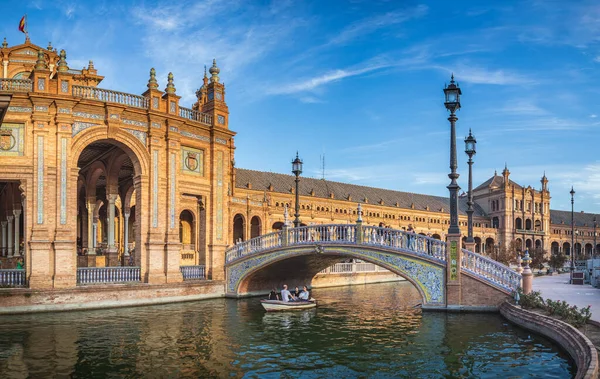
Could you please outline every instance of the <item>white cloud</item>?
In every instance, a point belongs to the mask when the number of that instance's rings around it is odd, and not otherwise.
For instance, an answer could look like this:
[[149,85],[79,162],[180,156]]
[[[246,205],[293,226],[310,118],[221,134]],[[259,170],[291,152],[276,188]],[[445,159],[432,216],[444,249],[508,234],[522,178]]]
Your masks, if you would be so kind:
[[460,63],[453,68],[443,67],[437,67],[450,73],[453,72],[457,81],[478,84],[503,85],[527,85],[536,84],[536,81],[524,75],[503,69],[491,69]]
[[596,114],[592,114],[588,117],[593,118],[597,118],[597,115]]

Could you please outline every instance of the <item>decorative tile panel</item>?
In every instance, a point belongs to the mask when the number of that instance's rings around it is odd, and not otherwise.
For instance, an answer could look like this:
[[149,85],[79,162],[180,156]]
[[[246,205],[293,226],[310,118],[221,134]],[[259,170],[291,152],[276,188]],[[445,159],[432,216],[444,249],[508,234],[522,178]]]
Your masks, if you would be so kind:
[[218,123],[222,125],[225,124],[225,117],[221,115],[218,115]]
[[35,111],[43,112],[47,112],[48,110],[48,106],[35,106]]
[[217,240],[223,240],[223,201],[224,171],[224,166],[223,157],[224,155],[222,151],[216,151],[216,158],[217,159],[216,166],[217,187],[216,196],[216,232]]
[[193,173],[203,175],[204,173],[203,166],[204,168],[204,151],[202,150],[196,149],[189,147],[182,146],[181,149],[181,165],[183,173]]
[[210,142],[210,137],[206,136],[199,135],[195,134],[185,131],[180,131],[181,135],[187,137],[200,140],[203,141]]
[[151,124],[153,128],[161,129],[159,128],[161,128],[161,124],[157,122],[152,122],[152,124]]
[[69,114],[71,113],[71,109],[69,108],[58,108],[58,113],[65,114]]
[[72,128],[72,134],[73,138],[75,136],[82,131],[88,128],[98,126],[102,126],[98,124],[97,124],[82,122],[74,122]]
[[227,144],[227,140],[220,138],[215,138],[215,142],[219,143],[220,144],[226,145]]
[[37,224],[44,224],[44,136],[37,136]]
[[100,120],[104,120],[105,118],[105,116],[100,114],[94,114],[83,112],[73,112],[73,115],[76,117],[86,118],[91,119]]
[[67,80],[62,80],[61,83],[61,92],[66,93],[68,93],[69,84]]
[[176,111],[176,105],[175,101],[170,101],[170,111],[171,113],[175,113]]
[[8,109],[9,112],[27,113],[31,113],[32,112],[32,108],[30,107],[23,107],[13,106],[9,106]]
[[133,125],[147,128],[149,123],[145,122],[135,120],[123,119],[122,119],[122,123],[129,125]]
[[126,129],[123,129],[133,135],[139,140],[146,146],[147,142],[147,133],[142,131],[131,129],[124,128]]
[[157,97],[153,97],[152,100],[153,107],[154,109],[158,109],[159,107],[159,98]]
[[179,130],[177,127],[171,126],[170,125],[169,130],[173,132],[178,132]]
[[43,78],[38,78],[37,83],[37,89],[40,91],[45,91],[45,79]]
[[44,123],[40,122],[37,123],[37,128],[39,129],[43,129],[44,127]]
[[152,225],[154,228],[158,227],[158,162],[159,150],[153,150],[153,161],[152,184]]
[[24,124],[13,124],[5,123],[0,126],[0,156],[22,156],[24,153]]
[[112,119],[116,119],[116,120],[120,119],[120,118],[119,114],[110,114],[109,118]]
[[170,182],[170,227],[171,229],[175,228],[175,202],[176,180],[176,157],[175,153],[170,153],[170,169],[171,175]]
[[60,223],[64,225],[67,223],[66,199],[67,185],[67,138],[61,138],[61,153],[60,182],[61,180],[60,189]]

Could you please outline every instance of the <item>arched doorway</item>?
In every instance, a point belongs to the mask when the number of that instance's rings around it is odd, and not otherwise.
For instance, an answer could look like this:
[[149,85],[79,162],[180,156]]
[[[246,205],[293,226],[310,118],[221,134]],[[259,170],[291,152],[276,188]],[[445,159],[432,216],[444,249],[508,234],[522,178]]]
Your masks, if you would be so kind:
[[566,242],[564,243],[563,244],[563,253],[566,255],[570,256],[571,252],[571,248],[570,243]]
[[515,239],[515,246],[518,252],[524,251],[523,250],[523,243],[521,239],[520,238],[516,238],[518,239]]
[[241,242],[245,240],[244,235],[245,225],[245,221],[243,215],[239,214],[234,215],[233,224],[233,243],[235,244]]
[[551,253],[554,254],[558,254],[559,252],[559,246],[558,242],[552,242],[551,245]]
[[284,225],[284,223],[282,222],[275,222],[272,226],[272,230],[274,231],[278,231],[282,229]]
[[532,228],[532,221],[530,219],[526,219],[525,224],[525,229],[527,230],[531,230]]
[[475,251],[476,253],[480,253],[481,251],[481,243],[482,241],[480,237],[474,237],[475,245]]
[[0,181],[0,234],[3,238],[0,238],[0,268],[5,269],[15,269],[18,261],[25,260],[27,248],[25,228],[25,217],[23,195],[19,181]]
[[194,219],[194,215],[189,210],[185,210],[180,213],[179,222],[179,234],[181,246],[180,266],[195,265],[197,261],[195,224]]
[[490,237],[487,237],[485,241],[485,252],[487,255],[491,255],[495,254],[494,245],[494,239]]
[[525,246],[527,250],[531,250],[532,248],[532,240],[530,239],[526,239],[525,244]]
[[254,215],[251,219],[251,223],[250,238],[254,238],[260,236],[261,234],[261,221],[259,217]]
[[132,207],[137,212],[142,210],[133,206],[141,201],[141,181],[133,179],[141,174],[141,166],[137,157],[129,147],[115,140],[100,140],[89,144],[82,149],[77,159],[77,165],[79,172],[77,197],[78,221],[77,230],[81,237],[77,240],[80,245],[78,263],[79,267],[92,267],[134,265],[139,266],[141,262],[141,252],[137,251],[141,244],[141,229],[136,222],[141,219],[138,214],[131,215]]

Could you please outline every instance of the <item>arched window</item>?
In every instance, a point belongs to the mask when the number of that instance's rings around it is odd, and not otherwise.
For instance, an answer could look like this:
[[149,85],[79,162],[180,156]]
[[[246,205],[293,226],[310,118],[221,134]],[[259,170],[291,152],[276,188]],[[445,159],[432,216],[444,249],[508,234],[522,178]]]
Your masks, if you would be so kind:
[[515,221],[515,228],[518,229],[523,229],[522,220],[521,218],[517,218]]
[[541,221],[540,220],[536,220],[534,224],[535,226],[535,230],[537,231],[541,231],[542,229]]
[[195,250],[195,237],[194,218],[192,213],[187,210],[183,210],[180,215],[180,223],[179,227],[180,241],[182,244],[184,250]]
[[261,234],[261,221],[259,217],[258,216],[254,216],[251,220],[251,228],[250,232],[251,234],[250,238],[254,238],[260,236]]
[[499,219],[498,217],[494,217],[492,220],[492,228],[497,228],[495,229],[499,228]]
[[239,214],[234,215],[233,226],[233,240],[234,244],[245,240],[244,232],[245,228],[245,221],[243,215]]
[[281,230],[282,229],[284,224],[282,223],[284,222],[276,222],[272,225],[272,229],[275,231]]

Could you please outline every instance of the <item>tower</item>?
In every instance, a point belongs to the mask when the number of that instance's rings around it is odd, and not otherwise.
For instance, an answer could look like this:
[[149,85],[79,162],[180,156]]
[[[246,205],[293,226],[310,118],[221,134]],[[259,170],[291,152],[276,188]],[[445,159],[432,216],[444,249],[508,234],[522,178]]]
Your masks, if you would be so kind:
[[200,107],[202,112],[211,115],[213,119],[213,125],[219,127],[228,128],[228,116],[229,112],[225,100],[225,88],[224,84],[220,83],[220,79],[218,75],[221,72],[216,63],[216,59],[213,59],[213,63],[208,72],[212,75],[207,79],[205,74],[204,84],[199,91],[202,97],[203,92],[203,88],[205,88],[206,94],[206,98],[204,103],[202,103]]

